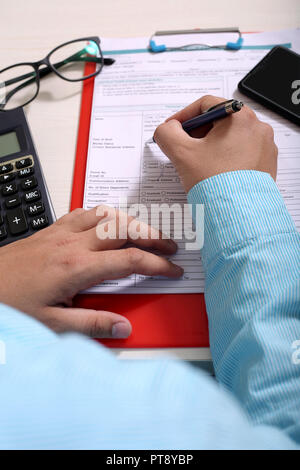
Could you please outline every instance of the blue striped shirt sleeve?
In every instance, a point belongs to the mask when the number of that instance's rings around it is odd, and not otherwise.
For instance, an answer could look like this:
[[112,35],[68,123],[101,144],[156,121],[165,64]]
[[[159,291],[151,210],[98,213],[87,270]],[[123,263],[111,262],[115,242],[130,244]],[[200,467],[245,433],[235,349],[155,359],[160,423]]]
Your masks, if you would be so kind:
[[202,256],[206,279],[205,296],[209,321],[211,351],[218,381],[234,394],[246,410],[253,423],[271,425],[281,429],[300,444],[300,366],[295,357],[294,348],[300,338],[300,237],[286,208],[277,186],[269,174],[256,171],[238,171],[221,174],[203,181],[192,188],[188,196],[190,204],[204,204],[204,242]]

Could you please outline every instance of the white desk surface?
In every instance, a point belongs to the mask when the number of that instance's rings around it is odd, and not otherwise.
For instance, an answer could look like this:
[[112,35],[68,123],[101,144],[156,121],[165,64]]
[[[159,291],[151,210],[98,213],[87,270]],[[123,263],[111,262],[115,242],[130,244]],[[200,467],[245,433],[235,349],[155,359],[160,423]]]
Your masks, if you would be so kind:
[[[18,62],[40,60],[54,47],[65,41],[85,36],[95,35],[110,37],[150,36],[155,30],[235,26],[239,26],[242,31],[256,31],[285,29],[300,27],[300,0],[214,0],[210,3],[206,0],[68,0],[14,0],[10,2],[2,2],[0,9],[1,25],[0,69]],[[78,123],[81,88],[81,84],[71,84],[54,76],[42,81],[40,93],[37,99],[25,108],[38,154],[41,160],[57,218],[68,212],[69,206]],[[184,350],[182,357],[191,358],[197,355],[195,350]]]

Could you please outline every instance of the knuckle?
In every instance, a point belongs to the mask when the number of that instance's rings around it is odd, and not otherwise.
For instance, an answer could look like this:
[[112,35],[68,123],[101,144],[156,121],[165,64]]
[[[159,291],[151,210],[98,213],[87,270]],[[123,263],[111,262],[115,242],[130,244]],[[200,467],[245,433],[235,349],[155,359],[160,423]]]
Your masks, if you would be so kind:
[[161,123],[156,129],[154,133],[154,138],[156,141],[160,139],[160,138],[163,133],[167,123]]
[[210,107],[212,102],[214,102],[214,97],[211,95],[204,95],[201,99],[200,97],[199,103],[201,107],[201,110],[204,110]]
[[76,216],[81,214],[87,211],[84,210],[86,209],[81,208],[77,208],[75,209],[71,212],[71,216],[72,215]]
[[267,123],[263,122],[261,122],[261,126],[263,134],[270,139],[274,140],[274,131],[272,127],[272,126]]
[[273,140],[273,145],[271,149],[270,148],[271,153],[271,157],[273,160],[273,164],[274,162],[277,166],[278,156],[278,148],[274,141]]
[[202,98],[201,96],[200,100],[203,104],[204,103],[210,102],[216,98],[212,95],[208,94],[206,96],[205,94]]
[[226,100],[224,99],[226,98],[217,97],[213,95],[208,94],[206,95],[205,95],[199,99],[199,103],[202,110],[203,111],[204,111],[212,106],[219,103]]
[[60,264],[63,268],[69,271],[74,271],[74,272],[81,268],[85,263],[85,257],[73,250],[66,253],[65,253],[59,258]]
[[63,233],[58,233],[58,235],[55,241],[55,247],[58,248],[65,247],[73,245],[77,242],[78,238],[76,235],[70,232],[64,231],[61,232]]
[[105,326],[101,320],[101,319],[96,317],[88,320],[87,333],[87,335],[91,337],[92,338],[97,338],[104,337],[109,335],[109,333],[105,327]]
[[57,333],[63,333],[66,329],[64,325],[61,321],[61,320],[62,319],[52,315],[51,316],[50,315],[43,317],[43,321],[48,328]]
[[101,215],[101,214],[106,212],[106,211],[110,210],[110,207],[104,204],[101,204],[97,206],[96,211],[96,215]]
[[103,218],[107,218],[117,214],[117,210],[115,208],[104,204],[100,204],[102,205],[98,205],[96,209],[96,216]]
[[63,216],[56,221],[54,225],[59,226],[69,222],[71,220],[81,214],[87,211],[84,210],[86,209],[81,208],[77,208],[75,209],[69,213]]
[[78,260],[76,255],[69,253],[63,256],[62,255],[60,262],[62,266],[69,269],[75,267],[73,266],[77,265]]
[[249,107],[248,106],[244,106],[242,110],[243,112],[243,114],[241,113],[236,113],[241,116],[242,116],[248,120],[251,121],[255,121],[253,120],[257,119],[255,112]]
[[143,256],[143,251],[135,247],[130,247],[125,250],[126,252],[127,259],[128,265],[132,268],[133,268],[139,263]]
[[61,217],[57,220],[55,222],[53,225],[54,226],[58,226],[62,225],[67,221],[68,217],[69,214],[67,214]]

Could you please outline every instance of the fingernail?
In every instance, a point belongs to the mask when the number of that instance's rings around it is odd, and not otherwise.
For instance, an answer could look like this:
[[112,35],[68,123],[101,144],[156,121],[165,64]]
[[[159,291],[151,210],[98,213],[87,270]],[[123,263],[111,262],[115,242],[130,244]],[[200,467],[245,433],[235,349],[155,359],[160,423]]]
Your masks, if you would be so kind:
[[176,242],[170,239],[168,239],[168,243],[171,249],[172,248],[173,250],[177,250],[178,246]]
[[123,322],[119,322],[115,324],[114,324],[112,328],[112,337],[117,339],[126,338],[131,334],[131,328],[130,324]]
[[178,276],[182,276],[184,273],[184,268],[181,267],[177,265],[175,265],[177,269]]
[[166,242],[168,246],[172,251],[172,252],[176,252],[178,247],[176,242],[174,240],[167,238],[163,238],[165,242]]

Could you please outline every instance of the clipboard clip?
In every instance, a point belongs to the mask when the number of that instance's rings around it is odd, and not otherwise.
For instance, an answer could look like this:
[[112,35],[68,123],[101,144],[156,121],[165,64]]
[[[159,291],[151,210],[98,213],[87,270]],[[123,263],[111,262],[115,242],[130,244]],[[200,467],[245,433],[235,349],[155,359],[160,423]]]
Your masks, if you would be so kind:
[[[157,31],[150,37],[149,44],[148,48],[149,52],[155,53],[159,53],[169,51],[199,50],[218,49],[236,51],[241,49],[243,41],[242,35],[238,27],[226,27],[224,28],[208,28],[202,29],[198,28],[190,30],[179,30]],[[238,38],[236,42],[228,42],[223,45],[212,45],[196,43],[194,44],[188,44],[181,46],[169,47],[164,44],[159,45],[155,42],[154,38],[157,36],[168,36],[184,34],[209,34],[212,33],[234,33],[238,34]]]

